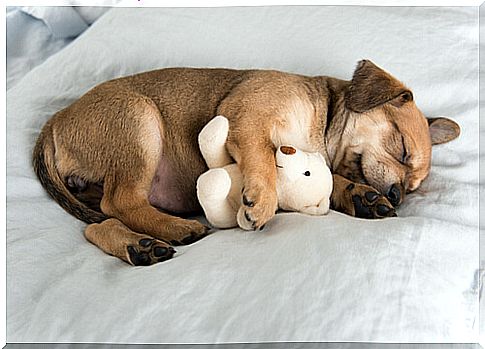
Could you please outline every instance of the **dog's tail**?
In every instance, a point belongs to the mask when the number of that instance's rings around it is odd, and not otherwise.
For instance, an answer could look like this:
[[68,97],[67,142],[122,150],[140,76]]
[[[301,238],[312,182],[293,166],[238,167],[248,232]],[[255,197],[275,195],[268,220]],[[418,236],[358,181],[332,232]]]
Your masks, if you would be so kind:
[[100,212],[91,209],[81,202],[67,189],[66,185],[58,173],[54,159],[55,150],[55,146],[53,138],[52,130],[49,124],[46,124],[40,134],[33,152],[33,167],[42,185],[54,200],[69,213],[81,220],[87,223],[97,223],[109,218]]

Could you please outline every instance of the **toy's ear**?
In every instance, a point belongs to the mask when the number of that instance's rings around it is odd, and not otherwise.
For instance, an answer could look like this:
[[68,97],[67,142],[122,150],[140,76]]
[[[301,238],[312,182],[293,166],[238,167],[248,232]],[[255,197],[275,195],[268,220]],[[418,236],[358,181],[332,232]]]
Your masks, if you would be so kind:
[[296,149],[290,146],[280,146],[279,150],[284,154],[287,155],[294,155],[296,153]]
[[317,205],[307,206],[300,210],[300,212],[305,213],[311,215],[323,215],[327,214],[329,210],[330,202],[329,197],[324,197]]

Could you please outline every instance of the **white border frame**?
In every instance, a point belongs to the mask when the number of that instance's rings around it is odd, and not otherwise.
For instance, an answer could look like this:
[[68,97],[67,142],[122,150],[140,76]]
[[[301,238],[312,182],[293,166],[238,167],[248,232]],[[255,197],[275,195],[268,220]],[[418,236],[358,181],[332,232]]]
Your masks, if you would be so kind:
[[[394,6],[398,7],[415,6],[435,6],[480,7],[484,0],[303,0],[299,1],[293,0],[195,0],[42,0],[38,1],[32,0],[7,0],[4,7],[5,15],[7,6],[97,6],[130,7],[217,7],[250,6],[297,5],[377,6]],[[0,313],[5,314],[0,319],[0,342],[3,348],[6,344],[6,285],[1,284],[6,281],[6,117],[0,125],[1,138],[0,145],[0,161],[4,164],[0,168],[0,195],[2,199],[0,206],[0,218],[3,223],[2,227],[3,239],[0,239],[0,253],[1,259],[0,266]],[[485,325],[481,318],[482,310],[485,315],[485,302],[479,302],[479,324],[478,328],[480,343],[475,343],[483,347],[485,343]],[[6,111],[6,54],[2,56],[3,68],[0,73],[0,77],[4,83],[5,88],[0,101]],[[2,45],[6,48],[6,16],[0,18],[0,26]],[[480,294],[482,288],[480,274]]]

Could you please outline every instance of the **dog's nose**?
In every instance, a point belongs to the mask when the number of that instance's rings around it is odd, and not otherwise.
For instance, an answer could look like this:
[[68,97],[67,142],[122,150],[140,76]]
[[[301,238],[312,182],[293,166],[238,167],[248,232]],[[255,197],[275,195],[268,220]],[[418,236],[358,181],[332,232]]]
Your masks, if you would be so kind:
[[402,187],[400,184],[394,183],[390,188],[386,195],[386,196],[390,202],[393,206],[397,206],[401,203],[402,193]]

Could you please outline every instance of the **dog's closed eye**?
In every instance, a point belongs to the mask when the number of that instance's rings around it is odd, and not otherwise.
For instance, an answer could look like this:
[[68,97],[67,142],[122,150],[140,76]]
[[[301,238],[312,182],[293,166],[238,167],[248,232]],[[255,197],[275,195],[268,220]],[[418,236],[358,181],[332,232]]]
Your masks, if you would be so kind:
[[404,138],[405,137],[401,136],[402,140],[402,152],[400,162],[403,164],[407,164],[409,160],[410,156],[410,155],[407,150]]

